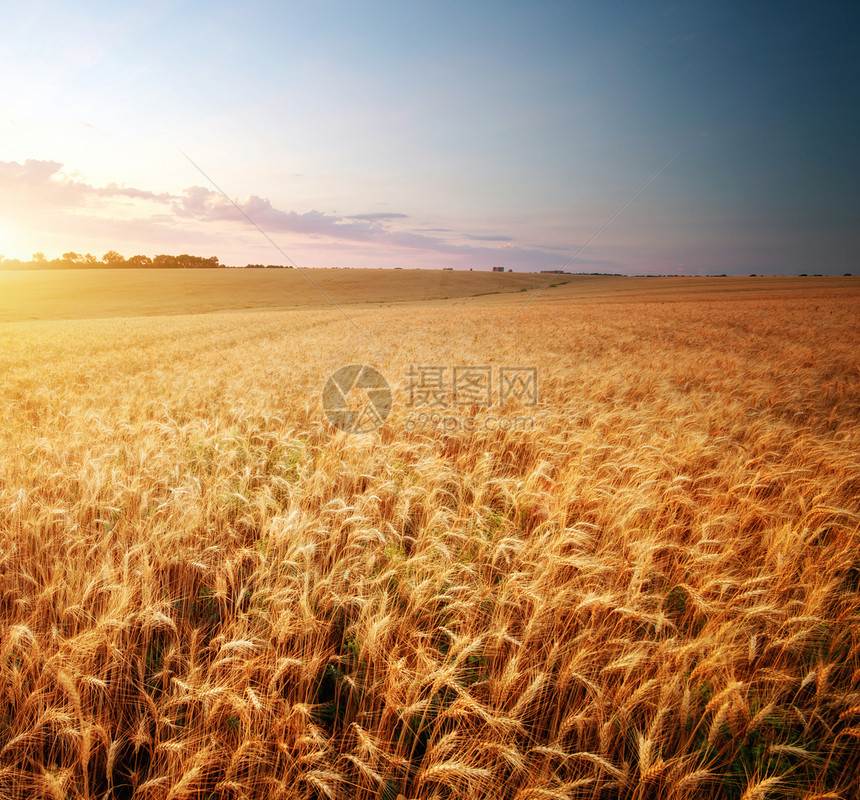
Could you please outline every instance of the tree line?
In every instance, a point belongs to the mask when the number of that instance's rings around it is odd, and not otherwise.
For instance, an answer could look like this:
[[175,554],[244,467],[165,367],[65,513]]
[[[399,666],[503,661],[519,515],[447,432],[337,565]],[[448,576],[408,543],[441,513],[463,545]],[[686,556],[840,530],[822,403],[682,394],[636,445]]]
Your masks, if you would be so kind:
[[[121,268],[138,269],[142,268],[171,269],[229,268],[228,265],[221,264],[217,256],[205,257],[186,254],[176,255],[161,254],[151,257],[144,255],[136,255],[126,258],[115,250],[110,250],[99,259],[90,253],[82,254],[71,251],[63,254],[60,258],[48,259],[43,252],[35,252],[30,261],[22,261],[18,259],[6,259],[0,255],[0,269],[34,269]],[[282,265],[247,264],[245,268],[289,268]]]

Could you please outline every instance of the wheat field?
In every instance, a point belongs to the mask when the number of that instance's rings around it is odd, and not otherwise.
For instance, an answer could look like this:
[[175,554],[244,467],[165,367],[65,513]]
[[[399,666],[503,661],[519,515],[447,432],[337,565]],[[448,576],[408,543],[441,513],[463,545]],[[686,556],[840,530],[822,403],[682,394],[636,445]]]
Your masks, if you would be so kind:
[[[860,757],[860,292],[828,294],[673,297],[673,302],[534,303],[516,313],[515,300],[352,309],[354,325],[329,308],[11,323],[0,332],[0,798],[324,798],[564,800],[578,798],[857,798]],[[499,407],[497,415],[533,415],[530,426],[447,428],[410,425],[405,375],[416,364],[538,367],[538,407]],[[383,428],[360,436],[337,431],[326,420],[319,397],[328,374],[354,362],[375,365],[394,387],[395,407]]]
[[[0,270],[0,322],[12,321],[178,315],[234,310],[330,307],[331,303],[343,305],[444,300],[490,294],[529,291],[546,284],[546,276],[532,273],[455,272],[442,270],[302,269],[140,269]],[[553,283],[562,284],[576,280],[573,276],[553,276]]]

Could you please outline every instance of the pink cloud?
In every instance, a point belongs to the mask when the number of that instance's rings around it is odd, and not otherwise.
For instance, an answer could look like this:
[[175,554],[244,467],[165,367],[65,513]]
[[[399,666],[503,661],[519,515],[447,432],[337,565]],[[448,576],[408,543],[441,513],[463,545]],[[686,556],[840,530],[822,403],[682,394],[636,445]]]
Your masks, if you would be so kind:
[[[180,195],[122,186],[114,183],[101,187],[63,177],[63,164],[55,161],[28,159],[23,162],[0,162],[0,205],[9,216],[33,216],[33,212],[43,213],[50,207],[55,214],[66,215],[69,225],[54,220],[57,230],[95,230],[102,226],[105,231],[133,233],[136,241],[145,241],[148,228],[153,241],[198,239],[211,227],[213,239],[223,239],[226,223],[235,224],[235,234],[247,234],[253,223],[270,235],[283,234],[320,241],[349,243],[358,248],[394,248],[414,255],[438,256],[464,267],[502,266],[523,269],[558,267],[559,254],[539,248],[526,248],[516,245],[509,237],[463,233],[457,243],[458,233],[449,230],[423,231],[396,228],[408,215],[396,212],[355,214],[344,216],[312,210],[303,213],[278,209],[266,198],[254,194],[243,200],[231,201],[217,191],[200,186],[187,187]],[[151,207],[135,208],[130,220],[128,207],[122,214],[112,201],[120,198],[162,206],[156,214]]]

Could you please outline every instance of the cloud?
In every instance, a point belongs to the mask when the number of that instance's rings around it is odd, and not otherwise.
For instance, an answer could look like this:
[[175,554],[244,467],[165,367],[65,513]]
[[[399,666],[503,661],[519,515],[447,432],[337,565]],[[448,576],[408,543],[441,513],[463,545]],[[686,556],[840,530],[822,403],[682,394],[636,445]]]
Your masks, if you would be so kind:
[[498,242],[510,242],[514,240],[510,237],[505,236],[483,235],[465,234],[465,238],[476,241],[491,242],[497,241]]
[[348,219],[368,221],[381,221],[393,219],[403,219],[408,218],[408,214],[398,213],[376,212],[378,213],[369,213],[353,215],[349,216]]
[[23,163],[0,161],[0,197],[12,208],[35,203],[55,205],[78,205],[84,201],[86,190],[73,181],[56,179],[64,166],[59,162],[46,160],[28,159]]
[[[34,218],[51,209],[55,231],[104,229],[146,242],[146,230],[151,229],[153,241],[196,239],[202,234],[221,239],[232,231],[236,236],[256,225],[270,235],[285,234],[329,245],[341,242],[363,249],[364,254],[395,248],[428,258],[438,255],[455,261],[461,266],[503,266],[524,269],[556,268],[560,255],[541,248],[521,248],[509,236],[464,234],[444,228],[413,230],[394,227],[409,215],[398,212],[381,212],[340,215],[311,210],[303,213],[276,208],[268,198],[252,195],[243,200],[229,200],[217,191],[201,186],[190,186],[177,195],[111,183],[101,188],[63,176],[62,162],[30,159],[23,162],[0,162],[0,203],[10,215]],[[120,199],[132,201],[118,205]]]
[[156,193],[146,190],[137,189],[132,187],[124,187],[114,183],[110,183],[106,187],[100,188],[96,188],[90,187],[94,193],[100,196],[113,197],[126,197],[138,199],[147,199],[159,202],[169,202],[174,198],[168,193]]
[[183,196],[173,201],[172,210],[178,217],[194,219],[203,222],[215,222],[232,221],[247,225],[250,221],[269,233],[287,233],[319,238],[323,237],[356,241],[371,241],[386,233],[386,228],[379,219],[364,219],[326,214],[315,209],[304,213],[280,210],[274,207],[269,199],[253,195],[243,201],[230,201],[218,192],[198,185],[184,190]]
[[45,183],[61,170],[63,165],[59,162],[28,159],[22,164],[17,162],[0,162],[0,186],[11,187],[31,186]]
[[150,191],[127,187],[112,183],[104,187],[99,187],[62,177],[63,163],[49,160],[26,159],[23,163],[0,161],[0,193],[15,206],[25,203],[45,205],[76,206],[83,205],[92,199],[120,197],[152,200],[165,203],[172,199],[168,193],[158,194]]
[[503,248],[458,243],[423,232],[392,229],[386,222],[403,219],[408,215],[396,213],[338,216],[314,210],[303,213],[276,209],[268,199],[253,195],[246,200],[230,202],[218,192],[197,185],[185,190],[182,198],[174,202],[172,209],[178,217],[192,218],[201,222],[223,222],[229,220],[248,225],[250,220],[269,234],[285,233],[313,238],[383,246],[459,258],[462,262],[482,266],[508,265],[525,269],[546,268],[557,266],[558,256],[536,249],[524,249],[513,245],[511,237],[464,235],[470,241],[503,243]]

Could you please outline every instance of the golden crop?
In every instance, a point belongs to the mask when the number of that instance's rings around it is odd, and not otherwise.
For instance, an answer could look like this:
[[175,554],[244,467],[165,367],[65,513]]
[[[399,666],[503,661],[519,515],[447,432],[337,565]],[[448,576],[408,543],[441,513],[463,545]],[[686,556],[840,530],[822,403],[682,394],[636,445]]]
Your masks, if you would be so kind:
[[[0,337],[0,798],[496,798],[856,798],[860,757],[860,317],[856,291],[838,298],[750,296],[640,303],[534,303],[512,319],[512,302],[354,309],[350,314],[368,337],[330,310],[258,311],[187,316],[6,323]],[[512,430],[407,430],[406,373],[415,364],[539,367],[539,406],[494,408],[495,415],[535,414],[534,426]],[[385,427],[361,437],[335,431],[324,418],[319,396],[328,374],[350,363],[373,363],[395,387],[395,407]]]

